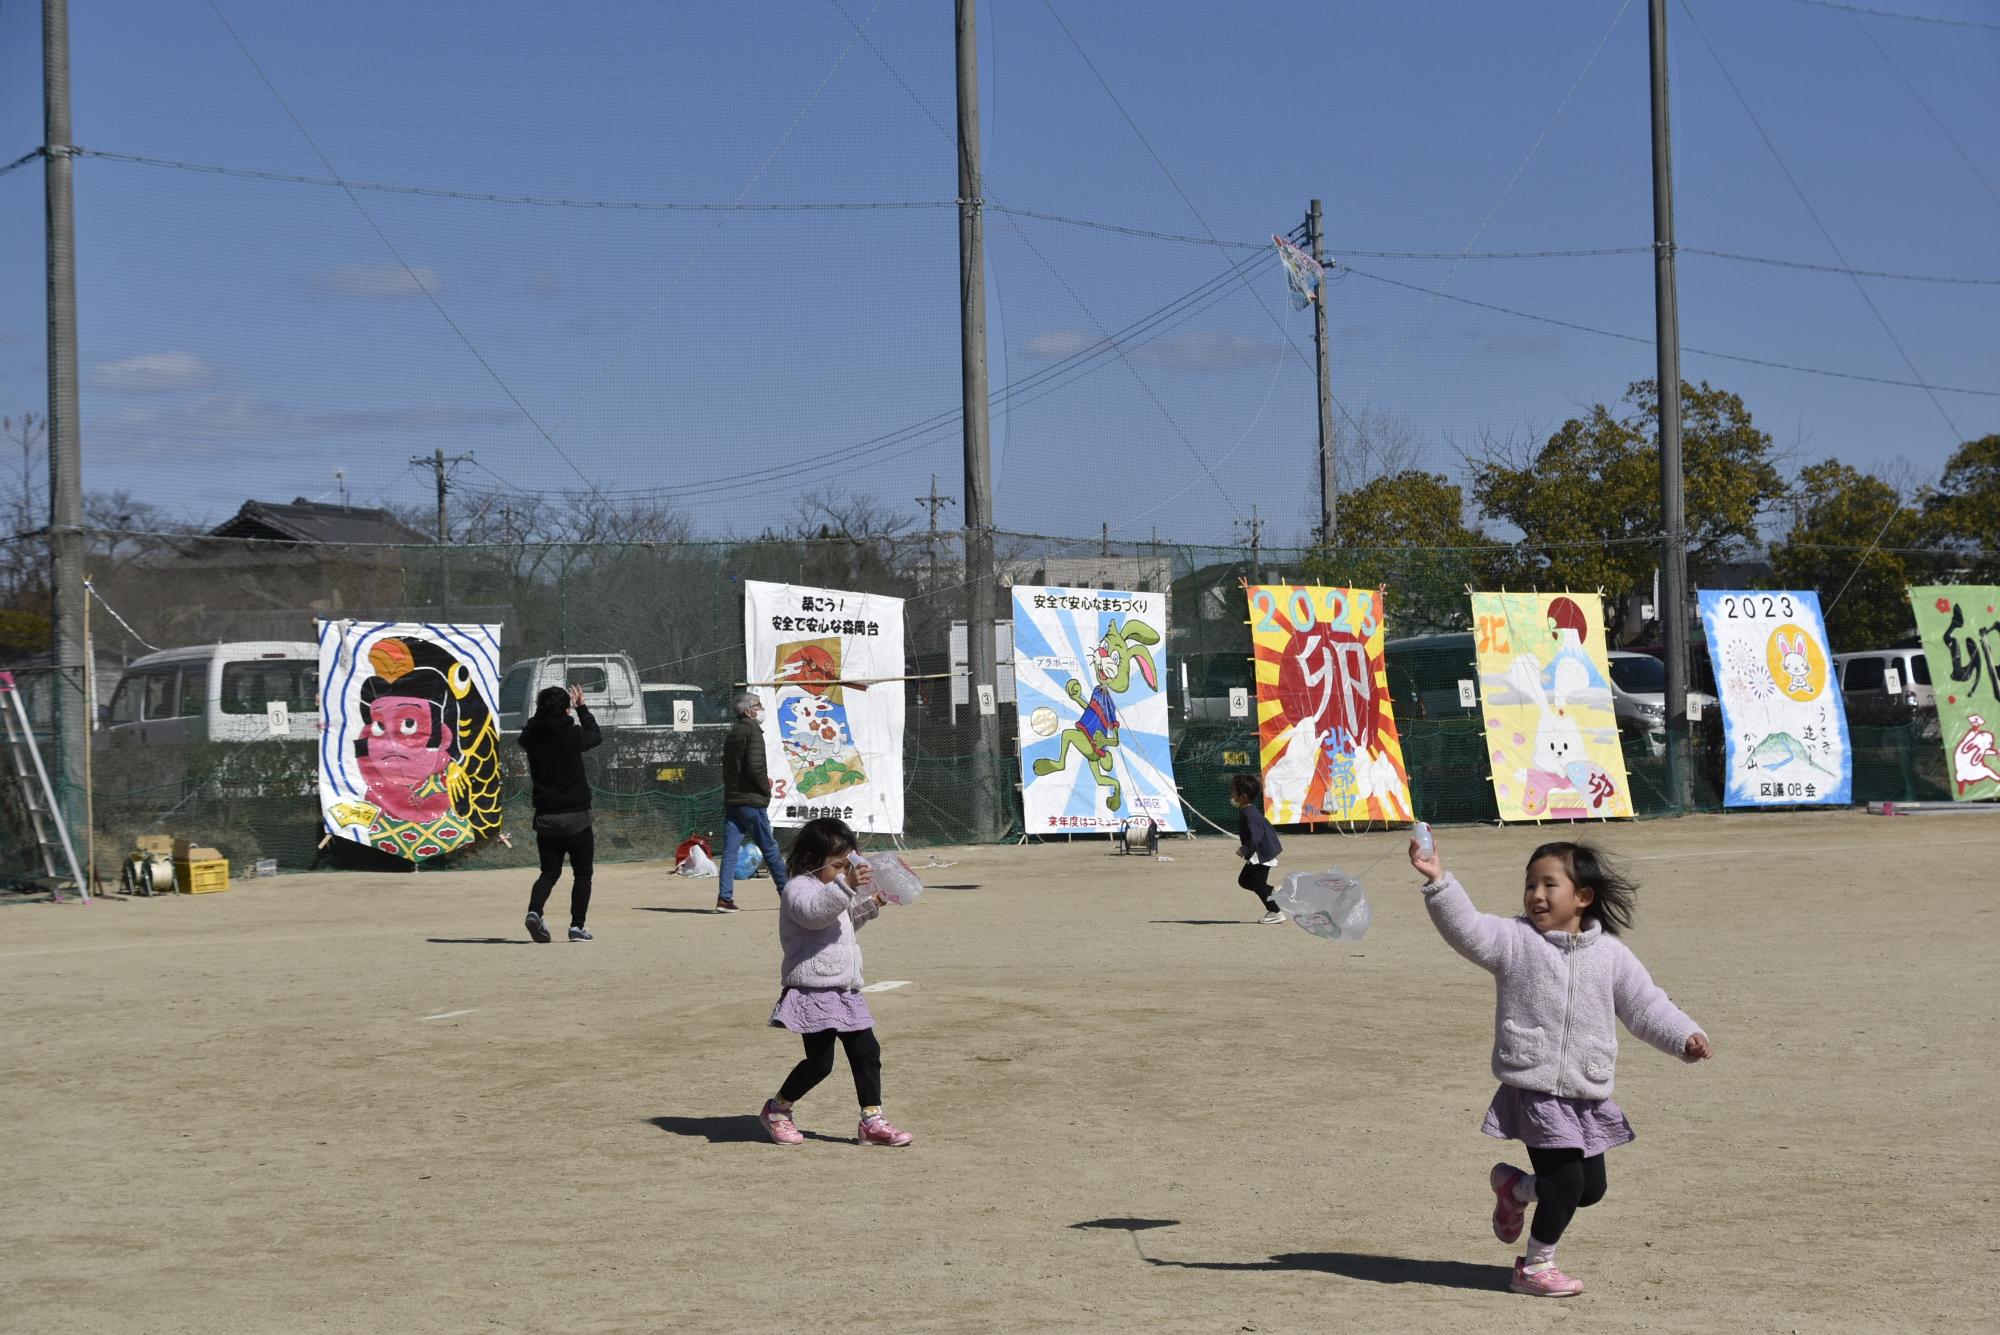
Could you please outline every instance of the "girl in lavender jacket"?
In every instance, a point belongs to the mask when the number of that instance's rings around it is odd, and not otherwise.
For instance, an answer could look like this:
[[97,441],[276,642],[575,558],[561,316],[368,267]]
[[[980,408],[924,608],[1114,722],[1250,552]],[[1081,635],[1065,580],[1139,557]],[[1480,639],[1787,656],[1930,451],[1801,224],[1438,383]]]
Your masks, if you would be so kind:
[[795,838],[784,869],[787,879],[781,892],[779,938],[783,950],[782,991],[768,1024],[802,1035],[805,1055],[759,1112],[760,1123],[778,1145],[797,1145],[805,1139],[792,1120],[793,1104],[832,1073],[836,1038],[845,1049],[860,1105],[859,1144],[895,1147],[908,1146],[914,1137],[888,1124],[881,1109],[880,1046],[874,1034],[872,1015],[862,994],[862,957],[855,932],[878,914],[885,900],[869,888],[873,874],[866,860],[855,855],[855,833],[839,819],[821,818],[806,823]]
[[1511,1244],[1521,1236],[1527,1202],[1537,1203],[1526,1254],[1516,1260],[1510,1286],[1516,1293],[1557,1297],[1581,1293],[1583,1285],[1554,1267],[1555,1246],[1576,1210],[1597,1203],[1607,1191],[1603,1152],[1635,1138],[1623,1111],[1612,1100],[1619,1020],[1637,1037],[1690,1063],[1713,1054],[1706,1035],[1655,983],[1618,934],[1630,926],[1637,887],[1588,845],[1560,841],[1535,848],[1526,871],[1522,916],[1507,918],[1479,913],[1435,850],[1426,856],[1412,839],[1410,862],[1424,876],[1426,909],[1448,945],[1495,976],[1498,995],[1492,1067],[1500,1082],[1481,1129],[1492,1137],[1524,1141],[1533,1173],[1499,1162],[1488,1176],[1496,1201],[1491,1221],[1497,1238]]

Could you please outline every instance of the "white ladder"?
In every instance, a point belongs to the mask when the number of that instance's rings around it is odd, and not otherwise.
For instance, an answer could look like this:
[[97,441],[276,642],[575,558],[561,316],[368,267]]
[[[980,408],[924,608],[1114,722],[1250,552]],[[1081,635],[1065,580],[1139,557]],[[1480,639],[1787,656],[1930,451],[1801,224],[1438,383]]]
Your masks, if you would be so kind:
[[[4,724],[5,740],[12,774],[21,804],[27,812],[46,876],[61,878],[64,866],[85,903],[91,899],[90,889],[79,865],[69,830],[51,785],[24,702],[11,672],[0,671],[0,724]],[[49,833],[51,825],[56,835],[52,840]]]

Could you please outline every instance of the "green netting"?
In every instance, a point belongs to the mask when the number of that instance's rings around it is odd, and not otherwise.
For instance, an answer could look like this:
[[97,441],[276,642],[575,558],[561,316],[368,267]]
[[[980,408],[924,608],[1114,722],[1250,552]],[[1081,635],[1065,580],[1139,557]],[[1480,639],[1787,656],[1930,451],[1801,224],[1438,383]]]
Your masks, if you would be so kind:
[[[117,553],[92,575],[132,630],[98,621],[98,704],[148,647],[313,639],[314,617],[500,621],[505,663],[559,654],[623,656],[645,684],[700,692],[695,732],[668,739],[656,722],[606,726],[607,744],[589,758],[604,859],[664,859],[689,835],[717,836],[721,817],[718,759],[725,701],[744,673],[740,581],[754,577],[905,597],[908,671],[906,706],[906,841],[917,845],[971,842],[1020,825],[1012,704],[1001,704],[1002,757],[976,755],[976,723],[953,672],[952,628],[968,611],[956,538],[827,535],[742,542],[357,548],[120,535]],[[1256,764],[1252,722],[1228,717],[1228,689],[1252,683],[1242,582],[1366,576],[1389,587],[1390,686],[1419,816],[1443,825],[1496,819],[1479,718],[1458,701],[1454,680],[1471,674],[1463,589],[1502,568],[1531,569],[1536,552],[1526,548],[1275,551],[1000,535],[1001,598],[1013,581],[1169,591],[1169,711],[1178,781],[1190,806],[1215,824],[1233,828],[1227,777]],[[98,728],[89,780],[100,869],[114,867],[139,834],[177,835],[220,848],[239,869],[268,858],[286,872],[317,866],[402,866],[340,841],[322,849],[311,739],[227,743],[202,736],[198,725],[176,740]],[[1852,728],[1856,803],[1948,798],[1934,712],[1855,704]],[[1640,817],[1719,809],[1720,718],[1711,711],[1688,747],[1690,801],[1677,803],[1662,736],[1625,733],[1626,765]],[[488,845],[428,865],[450,867],[528,865],[532,839]],[[507,827],[528,829],[527,778],[518,749],[505,746]],[[81,692],[80,672],[28,680],[41,719],[53,691]],[[1616,639],[1644,644],[1651,629],[1615,601],[1606,617]],[[85,776],[62,768],[51,747],[50,761],[63,799],[81,813]],[[28,868],[34,860],[16,814],[4,832],[9,867]]]

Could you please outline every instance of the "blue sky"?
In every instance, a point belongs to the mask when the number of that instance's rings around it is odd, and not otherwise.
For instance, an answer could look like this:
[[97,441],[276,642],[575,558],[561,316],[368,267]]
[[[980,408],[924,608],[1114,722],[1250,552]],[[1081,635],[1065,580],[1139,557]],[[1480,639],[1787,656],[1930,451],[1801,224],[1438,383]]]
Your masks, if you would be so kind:
[[[959,436],[951,422],[826,459],[958,407],[956,220],[952,208],[715,212],[547,207],[358,191],[373,226],[341,190],[86,157],[76,168],[87,487],[123,487],[188,514],[220,518],[247,497],[327,496],[341,467],[353,498],[424,503],[429,489],[406,461],[437,446],[478,458],[456,471],[463,506],[511,489],[657,489],[710,534],[753,532],[789,516],[798,497],[850,490],[908,509],[931,480],[959,491]],[[1296,225],[1310,196],[1326,200],[1329,249],[1354,269],[1330,289],[1335,396],[1361,420],[1402,422],[1412,463],[1452,472],[1481,438],[1532,439],[1653,370],[1652,348],[1465,305],[1450,296],[1649,339],[1652,271],[1646,252],[1550,259],[1413,259],[1355,254],[1645,248],[1651,241],[1645,2],[1057,5],[1109,95],[1043,0],[985,0],[980,17],[989,201],[1158,232],[1255,242]],[[744,7],[625,3],[279,6],[216,2],[339,175],[354,181],[585,200],[938,205],[955,194],[951,5],[907,0],[796,0]],[[1312,523],[1314,413],[1308,316],[1290,313],[1277,263],[1263,258],[1184,322],[995,419],[997,521],[1012,530],[1224,541],[1254,506],[1278,543]],[[1687,1],[1847,264],[1871,270],[2000,279],[2000,30],[1875,18],[1797,0]],[[72,7],[76,139],[90,150],[317,177],[328,172],[205,0],[93,0]],[[1020,380],[1197,288],[1252,252],[995,214],[988,215],[992,383]],[[1678,227],[1682,246],[1820,264],[1840,263],[1677,1],[1671,13]],[[1829,457],[1932,476],[1957,441],[2000,429],[2000,398],[1924,391],[1689,355],[1686,376],[1733,388],[1800,462]],[[1690,347],[1898,381],[1917,378],[1848,276],[1682,255],[1682,340]],[[1921,377],[1935,384],[2000,391],[2000,287],[1861,280]],[[42,408],[41,167],[0,175],[0,412]],[[0,0],[0,163],[40,142],[38,7]],[[1994,24],[2000,14],[1975,0],[1911,0],[1910,10]]]

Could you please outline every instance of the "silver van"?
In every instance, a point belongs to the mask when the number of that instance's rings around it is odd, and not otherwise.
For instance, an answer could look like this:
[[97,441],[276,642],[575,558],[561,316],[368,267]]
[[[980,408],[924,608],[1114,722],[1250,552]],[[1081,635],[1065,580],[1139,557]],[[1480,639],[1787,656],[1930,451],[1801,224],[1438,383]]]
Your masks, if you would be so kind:
[[113,747],[314,737],[319,731],[318,646],[313,642],[258,641],[213,644],[167,650],[137,659],[127,667],[105,709],[100,744]]
[[1831,657],[1838,673],[1844,698],[1851,702],[1870,703],[1895,703],[1924,708],[1934,708],[1935,698],[1928,662],[1920,646],[1836,654]]

